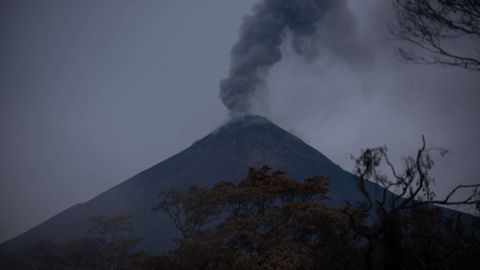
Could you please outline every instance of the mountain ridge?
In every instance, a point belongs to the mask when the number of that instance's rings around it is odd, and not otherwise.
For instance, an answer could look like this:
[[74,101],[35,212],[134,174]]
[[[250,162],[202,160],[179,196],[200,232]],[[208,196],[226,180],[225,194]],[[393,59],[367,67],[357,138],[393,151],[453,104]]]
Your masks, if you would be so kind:
[[[158,202],[158,194],[163,190],[170,188],[182,189],[192,185],[208,186],[219,180],[230,180],[236,182],[246,176],[249,167],[257,167],[267,164],[299,180],[312,176],[322,175],[329,178],[331,204],[341,204],[347,201],[357,201],[363,198],[356,185],[355,177],[338,166],[321,153],[298,138],[261,116],[248,115],[238,118],[234,118],[177,154],[137,174],[117,185],[101,193],[87,202],[72,206],[26,232],[0,245],[0,250],[16,248],[28,242],[41,240],[62,241],[87,235],[90,218],[97,215],[111,216],[126,213],[132,214],[133,229],[135,234],[146,237],[140,244],[140,248],[155,252],[162,252],[174,246],[171,238],[178,234],[166,215],[150,212],[151,208]],[[375,187],[372,182],[370,188]]]

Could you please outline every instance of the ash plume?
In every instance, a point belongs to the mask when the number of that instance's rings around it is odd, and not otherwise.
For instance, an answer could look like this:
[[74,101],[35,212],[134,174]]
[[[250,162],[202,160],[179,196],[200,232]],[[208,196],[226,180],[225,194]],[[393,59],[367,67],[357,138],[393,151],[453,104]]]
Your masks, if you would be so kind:
[[306,42],[313,42],[313,38],[324,15],[333,5],[344,4],[342,0],[263,0],[253,7],[253,14],[245,17],[240,30],[239,39],[231,51],[231,64],[228,77],[220,82],[220,97],[233,116],[246,114],[250,113],[250,103],[251,97],[265,86],[265,76],[273,65],[282,59],[281,46],[287,35],[291,35],[292,41],[292,46],[296,52],[308,59],[314,57]]

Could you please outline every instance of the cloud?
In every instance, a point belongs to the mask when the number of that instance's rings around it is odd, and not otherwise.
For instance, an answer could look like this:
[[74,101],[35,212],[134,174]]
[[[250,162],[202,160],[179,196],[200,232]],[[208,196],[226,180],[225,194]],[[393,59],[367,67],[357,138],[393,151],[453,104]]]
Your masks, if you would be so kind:
[[[268,88],[263,107],[257,105],[253,110],[268,117],[297,134],[347,170],[353,165],[348,155],[359,153],[359,149],[386,144],[400,167],[401,157],[413,154],[420,142],[421,134],[425,135],[429,144],[449,149],[452,153],[444,158],[436,157],[437,162],[433,172],[437,180],[436,192],[441,196],[459,183],[477,183],[480,179],[480,174],[476,168],[479,161],[478,152],[480,148],[480,123],[477,118],[480,113],[480,77],[477,72],[470,72],[457,68],[408,64],[399,61],[394,51],[398,44],[389,37],[388,26],[393,14],[390,1],[370,0],[365,3],[351,0],[346,3],[350,9],[332,10],[324,19],[323,28],[316,37],[319,56],[314,61],[306,62],[289,46],[282,47],[283,58],[272,68],[267,80]],[[453,45],[462,48],[466,44],[459,43]]]

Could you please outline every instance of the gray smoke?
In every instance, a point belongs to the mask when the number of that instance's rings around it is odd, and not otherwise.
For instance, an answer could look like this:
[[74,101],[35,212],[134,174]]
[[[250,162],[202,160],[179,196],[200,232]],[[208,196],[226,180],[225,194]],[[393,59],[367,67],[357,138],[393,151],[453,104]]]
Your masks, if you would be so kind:
[[253,14],[245,17],[240,30],[239,40],[233,47],[231,51],[231,65],[228,77],[220,82],[220,97],[233,116],[249,113],[251,97],[265,86],[265,76],[273,65],[282,59],[281,46],[287,35],[291,36],[292,46],[296,52],[308,59],[314,56],[309,49],[310,45],[304,43],[312,42],[320,22],[326,12],[335,4],[344,3],[339,0],[264,0],[253,7]]

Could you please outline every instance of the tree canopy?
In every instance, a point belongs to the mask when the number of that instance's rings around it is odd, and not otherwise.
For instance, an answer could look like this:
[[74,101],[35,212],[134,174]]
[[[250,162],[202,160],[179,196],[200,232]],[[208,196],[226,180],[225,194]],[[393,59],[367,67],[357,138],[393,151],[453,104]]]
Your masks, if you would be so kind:
[[[123,214],[111,217],[98,216],[93,218],[89,236],[60,243],[42,242],[32,243],[19,250],[6,254],[0,254],[1,269],[240,269],[395,269],[471,269],[480,264],[480,217],[441,208],[437,205],[462,204],[479,204],[479,185],[460,185],[442,199],[437,199],[431,191],[433,180],[429,173],[434,163],[429,153],[438,148],[427,148],[424,139],[415,156],[404,158],[404,169],[395,168],[389,158],[385,147],[368,148],[355,158],[355,173],[359,189],[364,196],[363,200],[340,205],[329,202],[328,179],[320,176],[312,177],[299,181],[280,171],[274,171],[267,165],[257,169],[250,168],[246,177],[239,182],[219,181],[209,187],[190,186],[183,190],[171,189],[161,193],[159,203],[153,207],[153,211],[167,214],[180,233],[176,248],[165,254],[159,255],[146,253],[135,248],[141,239],[132,237],[131,216]],[[452,194],[462,188],[472,188],[472,194],[460,200],[452,200]],[[367,191],[367,181],[373,181],[382,189],[378,192]],[[382,165],[390,170],[390,175],[381,171]]]

